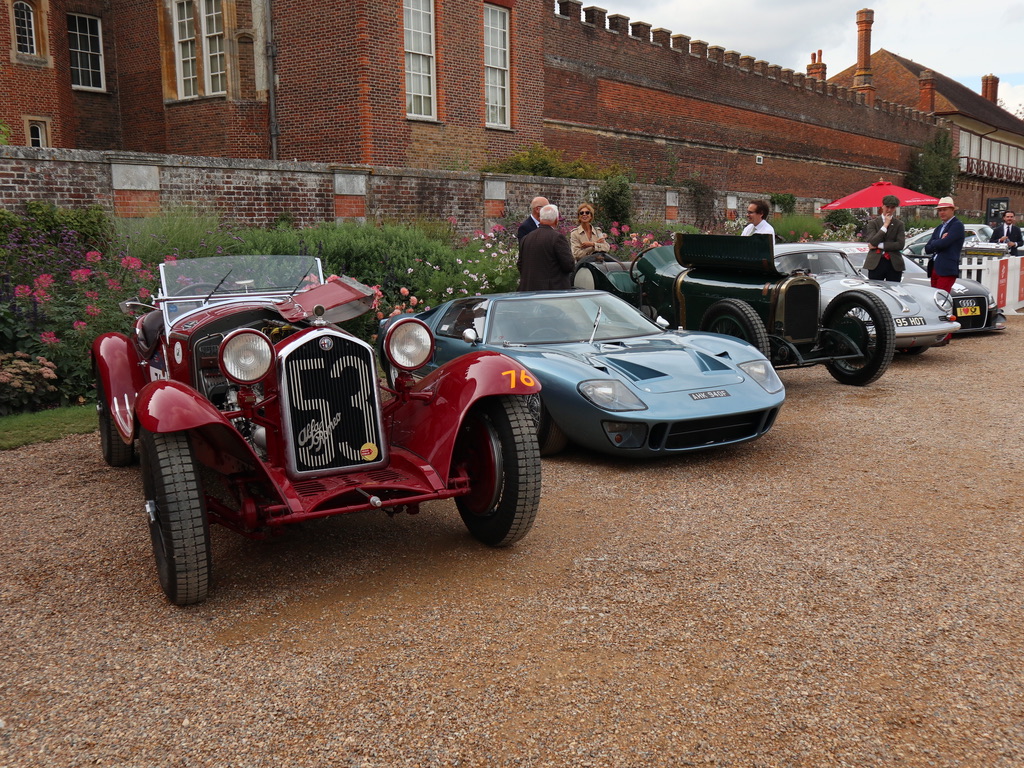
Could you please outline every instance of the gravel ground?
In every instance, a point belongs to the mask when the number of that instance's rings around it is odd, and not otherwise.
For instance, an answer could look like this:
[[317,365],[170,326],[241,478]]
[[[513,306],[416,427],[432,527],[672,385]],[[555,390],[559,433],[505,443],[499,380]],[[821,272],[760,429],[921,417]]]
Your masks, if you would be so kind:
[[96,434],[0,453],[0,766],[757,766],[1024,766],[1024,593],[1019,386],[1024,370],[1024,317],[1013,316],[1005,334],[963,339],[915,358],[898,358],[885,376],[870,388],[841,387],[821,368],[782,372],[789,398],[774,431],[758,442],[705,454],[641,464],[618,462],[580,451],[544,460],[544,496],[536,525],[527,539],[509,550],[488,550],[469,539],[451,503],[430,504],[420,516],[357,515],[312,523],[273,543],[253,542],[216,527],[213,533],[216,586],[208,602],[189,609],[171,607],[159,592],[141,503],[139,470],[105,467]]

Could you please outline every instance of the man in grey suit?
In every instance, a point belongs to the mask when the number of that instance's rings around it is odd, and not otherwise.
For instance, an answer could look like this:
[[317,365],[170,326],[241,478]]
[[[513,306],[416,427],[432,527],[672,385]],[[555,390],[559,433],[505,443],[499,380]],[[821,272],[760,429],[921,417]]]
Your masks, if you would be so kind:
[[559,216],[558,208],[553,205],[544,205],[539,212],[540,226],[525,236],[520,243],[518,265],[520,273],[519,291],[562,289],[571,289],[571,276],[575,264],[567,237],[556,229]]
[[905,268],[902,252],[905,246],[906,227],[903,221],[895,215],[900,200],[894,195],[888,195],[883,198],[881,215],[868,221],[864,231],[864,240],[871,246],[864,263],[869,279],[900,282]]

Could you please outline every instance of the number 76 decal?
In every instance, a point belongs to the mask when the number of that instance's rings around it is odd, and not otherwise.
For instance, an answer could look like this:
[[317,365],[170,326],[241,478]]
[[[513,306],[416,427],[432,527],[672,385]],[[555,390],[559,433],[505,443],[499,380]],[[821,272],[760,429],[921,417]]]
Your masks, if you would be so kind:
[[517,374],[519,382],[524,386],[529,387],[534,386],[536,382],[527,370],[523,369],[518,370],[520,371],[510,370],[502,372],[503,376],[510,376],[510,389],[517,389]]

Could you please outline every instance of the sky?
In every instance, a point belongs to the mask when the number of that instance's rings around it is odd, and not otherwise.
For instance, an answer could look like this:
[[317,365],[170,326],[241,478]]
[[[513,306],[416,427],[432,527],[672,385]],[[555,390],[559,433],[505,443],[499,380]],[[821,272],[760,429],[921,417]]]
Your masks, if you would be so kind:
[[896,0],[873,4],[866,0],[782,0],[778,2],[739,0],[729,2],[702,0],[609,0],[583,3],[607,9],[608,15],[620,14],[685,36],[804,73],[813,53],[821,49],[829,78],[857,63],[857,10],[874,7],[874,23],[871,30],[871,52],[883,48],[945,75],[980,93],[982,75],[993,74],[999,78],[999,97],[1012,114],[1024,105],[1024,2],[1004,1],[965,13],[971,6],[951,0],[935,0],[925,3]]

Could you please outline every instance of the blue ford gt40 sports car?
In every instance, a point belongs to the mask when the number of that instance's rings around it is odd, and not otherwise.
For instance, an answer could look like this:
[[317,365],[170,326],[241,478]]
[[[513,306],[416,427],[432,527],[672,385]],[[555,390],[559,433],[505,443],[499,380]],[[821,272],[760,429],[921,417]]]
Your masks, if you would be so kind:
[[422,321],[432,330],[436,346],[430,362],[414,374],[424,375],[459,355],[486,350],[497,351],[515,360],[520,367],[504,372],[504,376],[534,378],[542,385],[540,394],[531,397],[541,451],[546,456],[561,450],[568,440],[588,448],[620,456],[653,457],[758,439],[771,428],[785,399],[784,387],[768,360],[755,347],[737,338],[711,333],[666,330],[623,300],[606,292],[578,290],[499,294],[456,299],[420,314],[396,316],[383,322],[378,344],[401,331],[405,323]]

